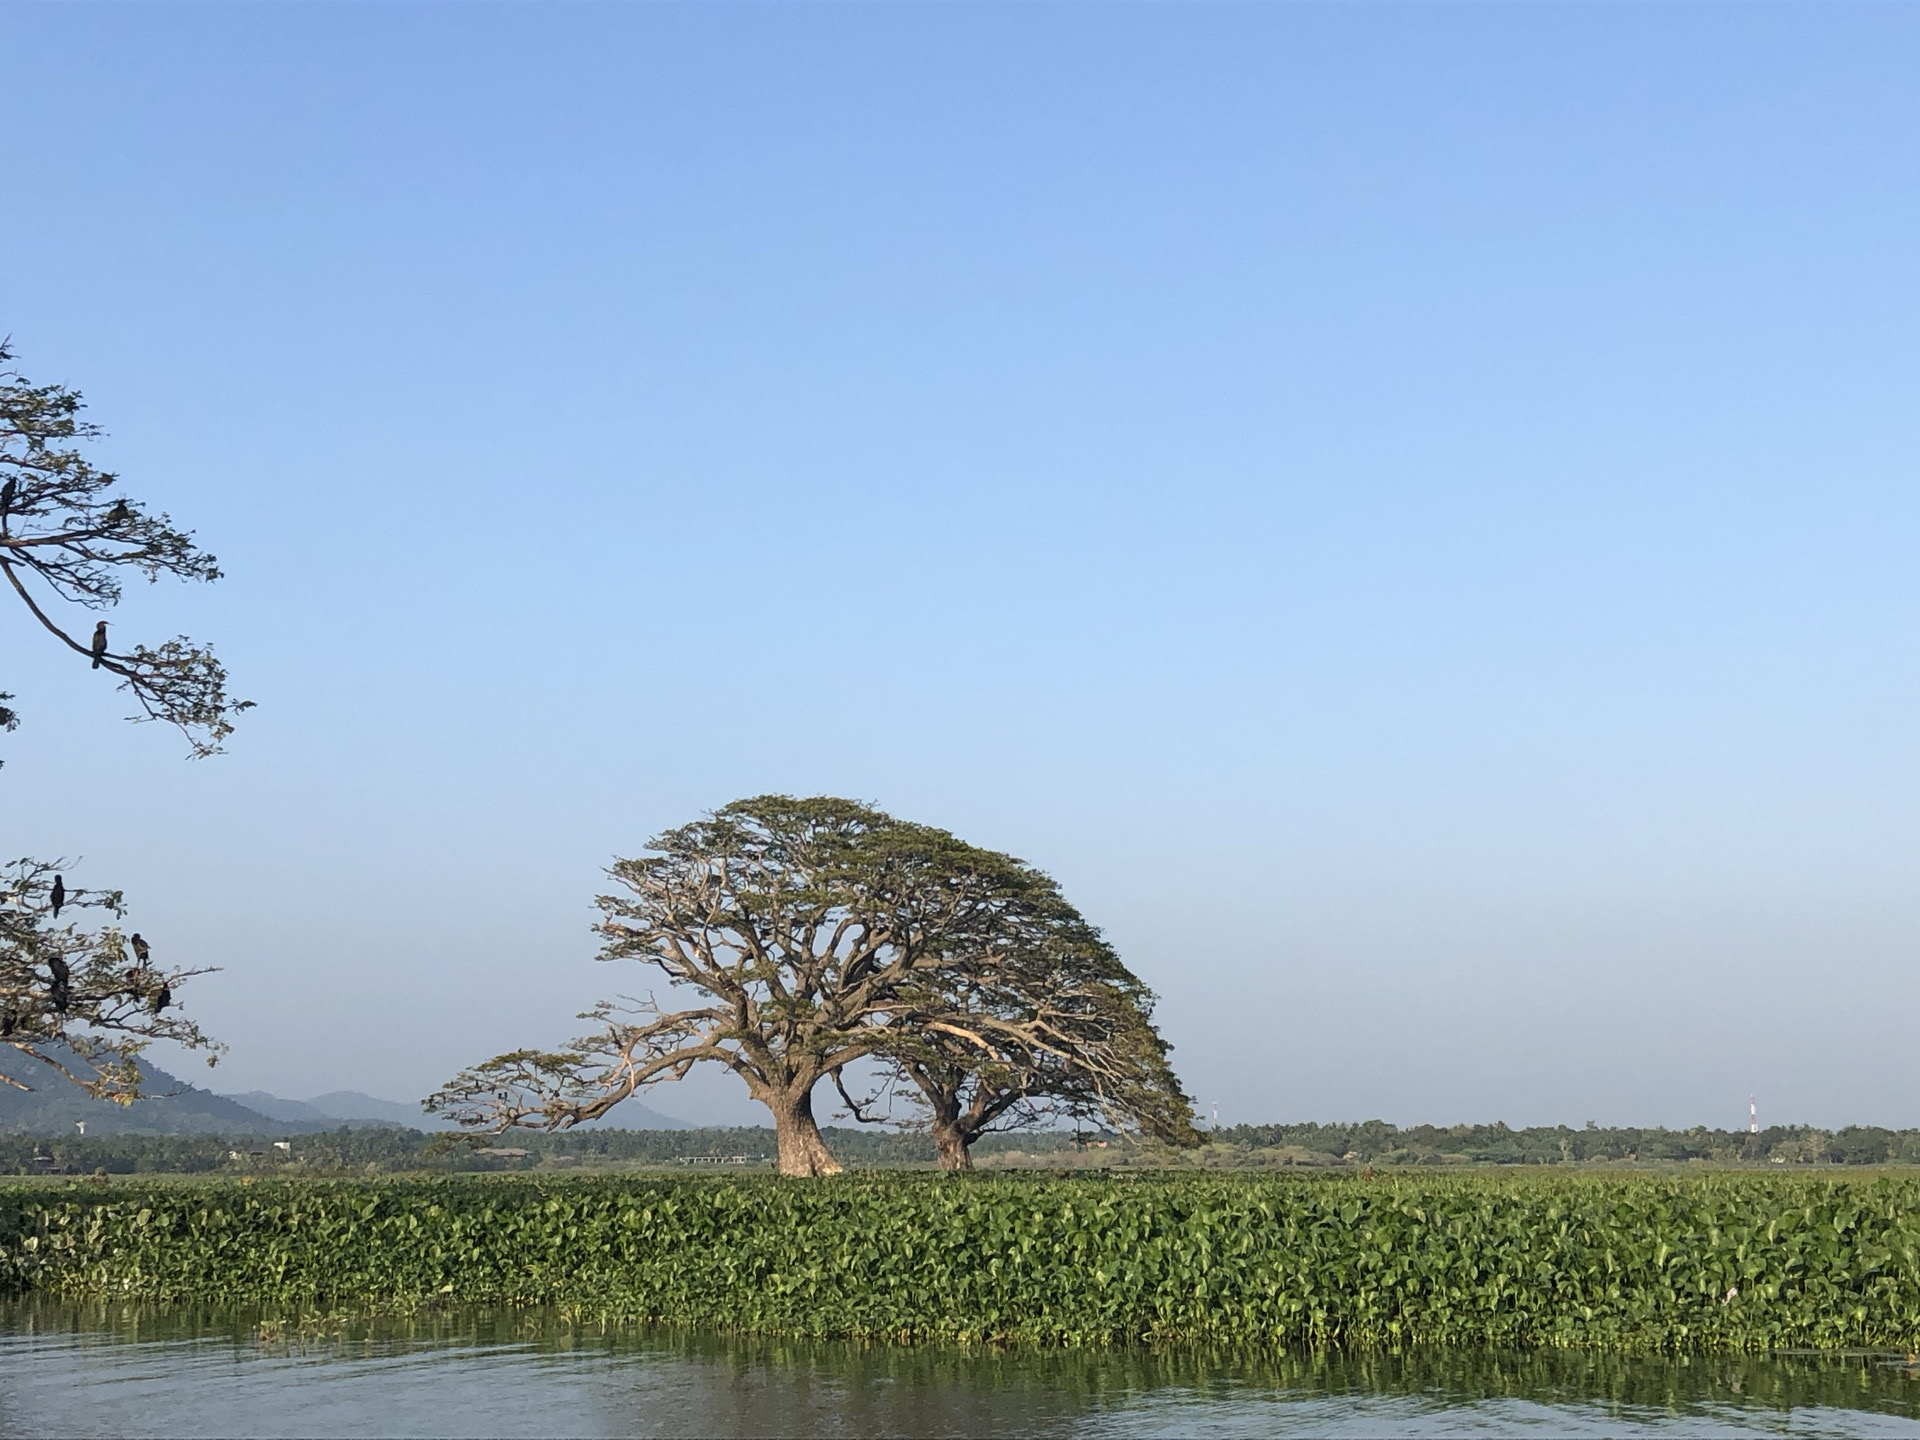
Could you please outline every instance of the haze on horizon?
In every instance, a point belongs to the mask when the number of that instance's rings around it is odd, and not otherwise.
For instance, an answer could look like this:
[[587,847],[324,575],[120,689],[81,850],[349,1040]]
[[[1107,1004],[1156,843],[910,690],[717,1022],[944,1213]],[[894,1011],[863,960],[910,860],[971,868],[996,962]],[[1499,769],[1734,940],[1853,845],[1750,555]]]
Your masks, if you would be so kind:
[[[1188,1088],[1223,1120],[1737,1125],[1755,1094],[1763,1122],[1920,1124],[1920,578],[1915,565],[1920,414],[1920,99],[1913,6],[291,6],[10,5],[0,15],[14,141],[0,321],[29,376],[80,386],[129,487],[198,532],[228,573],[217,587],[132,589],[115,623],[211,642],[254,701],[226,757],[186,764],[174,734],[122,724],[122,700],[10,616],[3,654],[26,723],[1,741],[0,800],[14,851],[85,856],[82,878],[123,886],[156,946],[227,967],[189,991],[190,1010],[233,1047],[220,1071],[154,1056],[209,1089],[419,1097],[469,1061],[574,1034],[573,1012],[643,980],[591,964],[590,905],[607,862],[707,808],[763,791],[852,795],[1041,864],[1154,988]],[[719,1074],[645,1097],[686,1120],[758,1123],[738,1082]]]

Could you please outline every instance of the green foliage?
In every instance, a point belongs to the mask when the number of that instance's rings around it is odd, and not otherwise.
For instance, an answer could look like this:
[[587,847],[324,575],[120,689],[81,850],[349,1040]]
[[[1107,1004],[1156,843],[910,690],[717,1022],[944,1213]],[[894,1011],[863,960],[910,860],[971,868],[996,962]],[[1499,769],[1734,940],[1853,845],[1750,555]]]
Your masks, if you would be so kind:
[[[310,1174],[509,1168],[459,1145],[448,1149],[437,1135],[393,1127],[363,1126],[318,1133],[273,1132],[265,1136],[93,1134],[1,1135],[0,1175],[37,1173],[33,1155],[41,1153],[70,1173],[157,1174],[256,1173],[277,1168]],[[1437,1132],[1451,1147],[1444,1153],[1460,1161],[1555,1166],[1634,1154],[1641,1162],[1699,1160],[1766,1166],[1770,1153],[1747,1157],[1744,1132],[1635,1130],[1631,1131],[1512,1130],[1497,1124]],[[590,1129],[513,1135],[510,1145],[529,1151],[529,1164],[599,1167],[672,1165],[694,1156],[773,1156],[776,1133],[769,1127],[742,1126],[663,1130]],[[1285,1126],[1224,1128],[1196,1160],[1208,1168],[1262,1168],[1285,1163],[1292,1151],[1251,1149],[1230,1143],[1242,1135],[1293,1137],[1280,1142],[1328,1158],[1352,1154],[1346,1169],[1368,1164],[1421,1163],[1438,1153],[1409,1143],[1420,1134],[1373,1122],[1368,1126]],[[1920,1132],[1851,1127],[1835,1133],[1800,1128],[1761,1132],[1773,1155],[1790,1149],[1795,1163],[1874,1165],[1920,1162]],[[974,1149],[985,1157],[1020,1151],[1028,1164],[1166,1163],[1170,1157],[1127,1150],[1112,1132],[1093,1133],[1112,1148],[1075,1153],[1075,1135],[1061,1130],[984,1136]],[[852,1167],[927,1166],[936,1160],[933,1142],[924,1132],[893,1132],[864,1127],[825,1127],[826,1143]],[[1557,1142],[1562,1136],[1582,1136],[1568,1155]],[[236,1163],[232,1150],[264,1152]],[[289,1152],[272,1151],[273,1140],[290,1140]]]
[[[415,1131],[379,1127],[341,1128],[331,1132],[232,1138],[209,1135],[114,1135],[44,1139],[22,1136],[0,1136],[0,1176],[42,1173],[49,1167],[35,1162],[42,1156],[62,1173],[89,1174],[101,1169],[110,1175],[201,1175],[231,1171],[242,1174],[281,1169],[324,1174],[430,1168],[432,1161],[427,1154],[434,1137]],[[274,1140],[288,1140],[288,1151],[276,1150]]]
[[[228,1172],[251,1174],[280,1170],[309,1174],[508,1168],[463,1144],[445,1145],[445,1137],[407,1129],[367,1126],[325,1132],[225,1138],[213,1135],[134,1135],[36,1137],[0,1135],[0,1175],[41,1173],[34,1156],[44,1156],[65,1173],[193,1175]],[[673,1130],[595,1129],[513,1136],[512,1146],[528,1151],[532,1162],[589,1166],[670,1165],[691,1157],[724,1156],[771,1157],[776,1137],[769,1126]],[[935,1159],[933,1143],[924,1134],[827,1127],[825,1134],[835,1150],[859,1166],[930,1165]],[[989,1137],[984,1150],[1023,1145],[1030,1151],[1064,1148],[1072,1143],[1068,1135]],[[276,1139],[289,1142],[287,1152],[274,1149]]]
[[278,1305],[558,1304],[584,1314],[771,1334],[1099,1344],[1140,1339],[1222,1343],[1483,1344],[1623,1350],[1741,1350],[1920,1344],[1920,1180],[1762,1175],[1602,1178],[1540,1172],[1526,1175],[1284,1179],[1198,1176],[1084,1180],[875,1176],[798,1184],[754,1177],[646,1179],[455,1178],[378,1181],[0,1189],[0,1287],[74,1300],[108,1298]]
[[1374,1120],[1351,1125],[1314,1123],[1230,1126],[1208,1136],[1215,1145],[1246,1149],[1295,1149],[1364,1162],[1431,1163],[1446,1159],[1502,1164],[1554,1164],[1589,1161],[1664,1162],[1697,1160],[1724,1163],[1816,1163],[1857,1164],[1920,1163],[1920,1131],[1853,1126],[1832,1133],[1805,1126],[1771,1127],[1754,1134],[1697,1126],[1687,1130],[1595,1126],[1511,1128],[1504,1124],[1400,1127]]

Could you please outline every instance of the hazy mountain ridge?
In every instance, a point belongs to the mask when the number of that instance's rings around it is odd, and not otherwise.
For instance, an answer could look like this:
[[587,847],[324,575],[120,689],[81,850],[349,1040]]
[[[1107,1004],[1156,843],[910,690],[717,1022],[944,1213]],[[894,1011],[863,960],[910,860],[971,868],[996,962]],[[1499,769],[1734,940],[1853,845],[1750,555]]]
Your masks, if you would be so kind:
[[[382,1124],[427,1131],[456,1129],[442,1118],[422,1112],[418,1103],[396,1102],[346,1089],[316,1096],[304,1101],[287,1099],[264,1091],[245,1092],[224,1097],[271,1117],[291,1123],[318,1123],[323,1128],[334,1128],[343,1123],[350,1125]],[[698,1128],[687,1122],[656,1112],[630,1098],[603,1120],[579,1128],[609,1128],[671,1130]]]
[[[91,1098],[57,1072],[10,1047],[0,1045],[0,1072],[33,1087],[24,1091],[0,1082],[0,1135],[76,1135],[84,1123],[86,1135],[257,1135],[310,1133],[348,1128],[391,1127],[433,1131],[455,1128],[409,1103],[388,1100],[351,1090],[332,1091],[303,1101],[284,1098],[263,1090],[222,1095],[197,1087],[146,1061],[139,1062],[148,1096],[128,1107]],[[628,1099],[608,1117],[582,1129],[681,1130],[699,1128]]]
[[191,1085],[156,1066],[141,1061],[140,1068],[149,1096],[129,1106],[92,1098],[54,1070],[10,1047],[0,1047],[0,1072],[34,1088],[25,1091],[0,1083],[0,1133],[34,1135],[77,1134],[84,1123],[88,1135],[143,1134],[255,1134],[332,1129],[339,1123],[295,1123],[275,1120],[233,1099]]
[[305,1101],[287,1099],[265,1091],[256,1091],[228,1094],[224,1097],[274,1120],[290,1124],[309,1124],[331,1129],[340,1126],[385,1125],[424,1130],[448,1129],[445,1123],[420,1111],[418,1107],[380,1099],[353,1091],[337,1091]]

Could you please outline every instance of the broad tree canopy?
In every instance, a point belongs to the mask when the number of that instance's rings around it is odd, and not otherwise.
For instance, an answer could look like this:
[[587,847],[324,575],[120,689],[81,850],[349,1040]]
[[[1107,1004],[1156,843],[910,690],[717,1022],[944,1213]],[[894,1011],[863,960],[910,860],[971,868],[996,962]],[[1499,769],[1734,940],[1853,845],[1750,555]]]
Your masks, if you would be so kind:
[[710,1061],[732,1069],[773,1113],[782,1173],[811,1176],[838,1171],[813,1119],[812,1092],[821,1079],[867,1057],[906,1054],[901,1036],[939,1023],[958,1045],[971,1026],[985,1033],[985,1010],[972,1017],[944,999],[973,986],[987,993],[1018,985],[1018,972],[1059,937],[1088,930],[1048,877],[1014,858],[967,844],[941,829],[904,822],[852,800],[771,796],[742,800],[658,838],[643,857],[617,861],[609,872],[620,890],[600,898],[603,961],[637,960],[697,1004],[670,1010],[656,998],[603,1004],[585,1015],[600,1027],[564,1052],[515,1051],[464,1072],[426,1102],[428,1108],[474,1128],[565,1128],[603,1115],[640,1089]]
[[1128,969],[1111,946],[1056,893],[1051,899],[1057,923],[1034,950],[1010,949],[1001,964],[982,973],[938,972],[912,994],[914,1005],[889,1026],[878,1053],[886,1061],[882,1084],[875,1093],[856,1101],[836,1072],[842,1098],[857,1118],[871,1122],[893,1119],[892,1102],[903,1093],[932,1134],[943,1168],[970,1169],[970,1147],[984,1134],[1070,1118],[1183,1146],[1200,1143],[1192,1122],[1192,1104],[1169,1065],[1169,1047],[1150,1021],[1156,998]]

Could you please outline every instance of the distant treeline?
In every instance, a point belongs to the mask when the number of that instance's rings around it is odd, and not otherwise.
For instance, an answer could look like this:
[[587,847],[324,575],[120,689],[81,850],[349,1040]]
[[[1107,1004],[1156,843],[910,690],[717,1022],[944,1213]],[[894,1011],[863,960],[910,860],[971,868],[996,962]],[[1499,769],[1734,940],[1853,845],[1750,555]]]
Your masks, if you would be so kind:
[[[511,1169],[540,1161],[569,1160],[586,1165],[610,1163],[667,1163],[696,1159],[756,1162],[774,1155],[774,1130],[762,1126],[679,1130],[594,1130],[487,1137],[478,1141],[395,1128],[356,1128],[311,1134],[229,1137],[191,1135],[78,1137],[0,1136],[0,1173],[196,1174],[291,1166],[328,1173],[415,1170],[477,1171]],[[856,1166],[933,1164],[936,1155],[931,1139],[923,1134],[829,1127],[823,1132],[836,1157]],[[1072,1147],[1071,1134],[1045,1133],[987,1137],[975,1151],[987,1156],[1013,1149],[1045,1153]],[[487,1148],[526,1151],[527,1159],[485,1153]]]
[[[312,1173],[511,1170],[536,1165],[660,1164],[693,1161],[756,1163],[774,1154],[774,1131],[764,1126],[675,1130],[581,1130],[552,1134],[518,1134],[474,1140],[395,1128],[354,1128],[311,1134],[228,1137],[194,1135],[74,1137],[0,1136],[0,1174],[191,1174],[291,1168]],[[1920,1164],[1920,1131],[1851,1126],[1833,1133],[1809,1127],[1773,1127],[1760,1132],[1665,1129],[1474,1126],[1405,1128],[1371,1120],[1356,1124],[1239,1125],[1215,1131],[1200,1163],[1272,1163],[1409,1165],[1460,1163],[1554,1165],[1591,1161],[1635,1162],[1698,1161],[1738,1164]],[[836,1157],[855,1167],[927,1165],[936,1160],[931,1140],[924,1134],[830,1127],[823,1132]],[[988,1136],[974,1150],[979,1161],[1016,1151],[1042,1156],[1074,1150],[1080,1141],[1070,1132],[1036,1132]],[[1113,1136],[1100,1135],[1114,1159],[1125,1153]],[[487,1153],[487,1149],[524,1151],[525,1157]]]
[[[343,1129],[315,1134],[225,1137],[204,1135],[112,1135],[101,1137],[60,1137],[0,1136],[0,1174],[91,1173],[101,1169],[110,1174],[199,1174],[298,1162],[316,1170],[377,1172],[416,1167],[435,1137],[410,1129]],[[277,1149],[275,1141],[287,1143],[288,1149]]]
[[1216,1144],[1245,1149],[1295,1148],[1324,1156],[1387,1164],[1443,1163],[1447,1159],[1509,1164],[1554,1164],[1587,1161],[1687,1161],[1855,1164],[1920,1163],[1920,1130],[1853,1126],[1833,1132],[1802,1126],[1771,1127],[1756,1133],[1695,1127],[1684,1131],[1654,1128],[1536,1127],[1515,1130],[1504,1124],[1397,1127],[1378,1120],[1352,1124],[1241,1125],[1219,1129],[1211,1137]]

